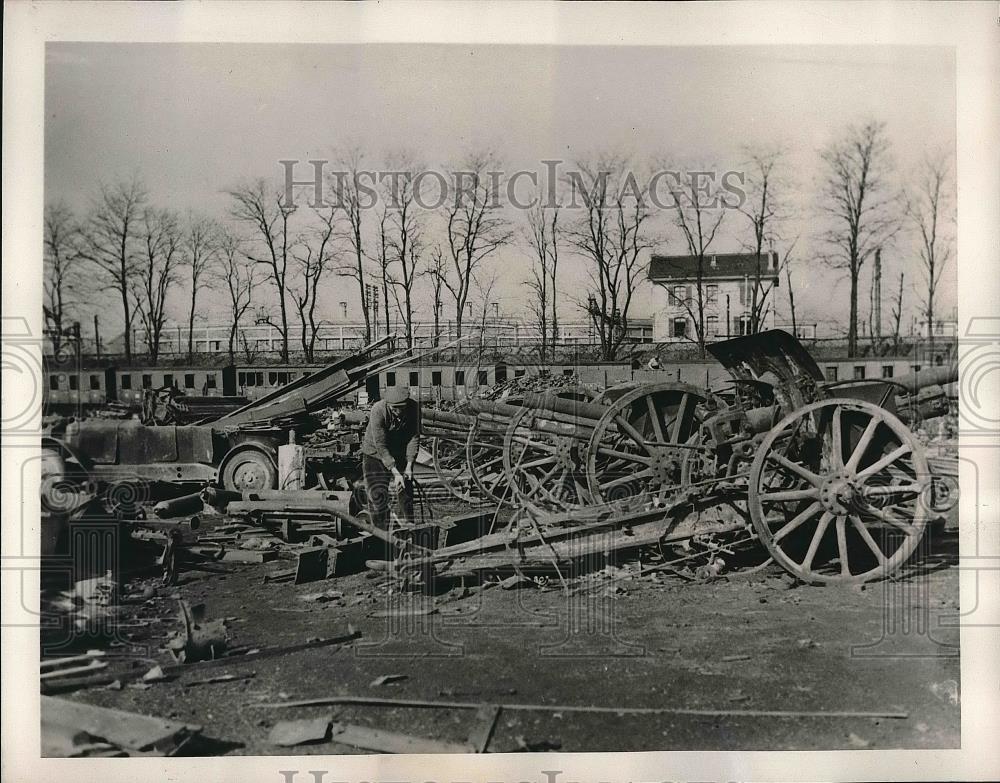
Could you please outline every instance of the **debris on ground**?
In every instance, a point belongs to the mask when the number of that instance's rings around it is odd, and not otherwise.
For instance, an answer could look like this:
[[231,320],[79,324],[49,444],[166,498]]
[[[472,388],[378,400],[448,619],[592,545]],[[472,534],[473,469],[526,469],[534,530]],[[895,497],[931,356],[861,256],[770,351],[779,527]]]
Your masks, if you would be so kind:
[[284,747],[289,747],[298,745],[325,741],[330,738],[331,724],[334,719],[330,716],[321,718],[281,721],[273,726],[268,736],[268,741],[272,744]]

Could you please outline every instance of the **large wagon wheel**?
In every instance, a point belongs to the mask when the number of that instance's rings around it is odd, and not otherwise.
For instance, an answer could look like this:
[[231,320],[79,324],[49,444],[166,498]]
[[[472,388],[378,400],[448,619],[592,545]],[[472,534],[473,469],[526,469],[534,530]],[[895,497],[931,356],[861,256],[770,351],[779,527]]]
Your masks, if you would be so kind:
[[681,382],[662,382],[638,387],[614,399],[596,426],[587,448],[587,482],[593,502],[602,503],[632,498],[663,501],[672,490],[683,483],[684,465],[693,450],[698,450],[698,433],[701,424],[718,404],[708,391]]
[[[465,445],[468,434],[457,431],[453,434],[436,433],[430,437],[430,451],[437,480],[453,497],[471,503],[477,500],[475,485],[468,470]],[[459,414],[466,413],[467,404],[463,401],[452,411]]]
[[931,477],[923,450],[905,425],[893,414],[868,402],[844,399],[818,401],[788,415],[767,434],[758,451],[749,476],[749,501],[751,516],[758,535],[775,560],[797,577],[809,583],[859,583],[882,578],[896,571],[915,551],[924,532],[931,489]]
[[[544,414],[525,407],[512,418],[505,434],[503,460],[504,472],[513,494],[518,499],[538,506],[562,510],[568,510],[590,504],[591,500],[586,485],[585,463],[581,455],[586,443],[568,432],[564,434],[538,431],[534,426],[536,417],[545,418]],[[573,430],[575,425],[558,423],[556,427]]]
[[[513,503],[513,496],[507,483],[503,468],[505,424],[489,420],[480,415],[476,417],[466,439],[465,450],[467,468],[474,485],[484,499],[500,503]],[[522,397],[505,399],[508,404],[520,405]]]

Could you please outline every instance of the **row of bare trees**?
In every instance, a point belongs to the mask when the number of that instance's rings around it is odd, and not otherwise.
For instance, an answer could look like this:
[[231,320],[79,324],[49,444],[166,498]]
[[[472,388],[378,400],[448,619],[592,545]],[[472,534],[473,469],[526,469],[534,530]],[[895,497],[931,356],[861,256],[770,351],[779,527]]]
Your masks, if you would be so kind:
[[[497,275],[488,268],[500,249],[517,242],[531,258],[528,307],[537,323],[542,363],[550,359],[559,336],[559,308],[564,299],[589,315],[604,359],[617,359],[629,334],[629,317],[653,247],[679,243],[693,265],[694,293],[672,300],[683,307],[693,328],[692,340],[703,350],[709,338],[705,277],[721,236],[742,237],[742,249],[757,259],[745,298],[749,332],[761,330],[775,305],[772,279],[784,273],[793,324],[796,317],[790,260],[800,237],[788,235],[794,197],[786,151],[775,147],[746,149],[739,200],[711,166],[650,166],[648,171],[679,170],[669,182],[670,205],[656,210],[636,190],[636,162],[616,153],[577,162],[560,188],[560,207],[541,198],[517,220],[496,200],[490,173],[502,169],[496,155],[485,150],[468,155],[455,166],[457,192],[435,211],[422,208],[422,163],[403,151],[388,156],[383,169],[392,174],[370,181],[379,196],[370,204],[362,175],[371,169],[360,149],[345,150],[328,184],[338,198],[308,207],[306,198],[289,201],[277,184],[260,178],[230,186],[228,221],[156,208],[138,177],[101,188],[87,213],[77,217],[63,204],[50,204],[45,214],[45,317],[56,348],[66,330],[69,313],[87,297],[87,284],[114,295],[120,306],[126,359],[131,360],[133,324],[139,324],[151,359],[156,362],[169,304],[183,280],[187,290],[188,354],[192,353],[199,296],[208,286],[228,294],[230,356],[238,349],[239,322],[250,314],[279,333],[282,360],[289,360],[292,323],[297,321],[303,355],[312,362],[324,317],[323,295],[350,280],[356,291],[340,296],[360,302],[366,343],[390,329],[393,311],[411,345],[420,296],[430,293],[436,335],[446,306],[456,334],[462,337],[476,293],[483,299],[481,329]],[[819,153],[823,165],[817,259],[846,272],[850,283],[847,338],[851,356],[858,350],[859,290],[862,271],[869,259],[884,252],[911,227],[916,235],[922,276],[919,306],[933,340],[936,293],[952,251],[952,191],[949,161],[945,156],[929,157],[905,194],[894,185],[889,143],[882,123],[853,126]],[[588,281],[580,290],[566,290],[559,273],[561,253],[581,259]],[[903,276],[891,312],[897,331],[903,310]]]

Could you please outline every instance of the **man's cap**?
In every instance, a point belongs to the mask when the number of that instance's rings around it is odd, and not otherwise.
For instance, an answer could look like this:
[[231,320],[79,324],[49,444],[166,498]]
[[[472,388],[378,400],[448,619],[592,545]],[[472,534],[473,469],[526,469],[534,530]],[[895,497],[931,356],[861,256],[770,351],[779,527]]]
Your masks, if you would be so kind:
[[382,397],[388,405],[403,405],[410,397],[409,389],[404,386],[395,386],[387,389]]

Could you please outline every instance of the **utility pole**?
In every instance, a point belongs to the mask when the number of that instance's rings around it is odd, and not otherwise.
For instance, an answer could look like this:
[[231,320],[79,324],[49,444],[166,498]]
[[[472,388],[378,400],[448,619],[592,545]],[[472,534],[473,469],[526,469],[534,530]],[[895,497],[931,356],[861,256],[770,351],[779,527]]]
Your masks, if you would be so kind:
[[101,359],[101,343],[99,329],[99,319],[98,314],[95,313],[93,317],[94,325],[95,343],[95,347],[97,359]]

